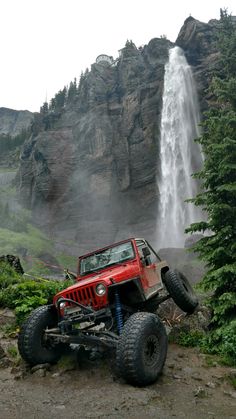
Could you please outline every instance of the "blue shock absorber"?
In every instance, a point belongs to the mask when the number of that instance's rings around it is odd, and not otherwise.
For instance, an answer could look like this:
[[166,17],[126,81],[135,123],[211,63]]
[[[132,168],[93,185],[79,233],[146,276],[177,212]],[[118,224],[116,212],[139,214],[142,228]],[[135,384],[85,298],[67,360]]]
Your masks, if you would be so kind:
[[116,289],[115,294],[115,312],[117,325],[118,333],[120,334],[123,327],[123,322],[122,309],[121,305],[120,298],[118,291]]

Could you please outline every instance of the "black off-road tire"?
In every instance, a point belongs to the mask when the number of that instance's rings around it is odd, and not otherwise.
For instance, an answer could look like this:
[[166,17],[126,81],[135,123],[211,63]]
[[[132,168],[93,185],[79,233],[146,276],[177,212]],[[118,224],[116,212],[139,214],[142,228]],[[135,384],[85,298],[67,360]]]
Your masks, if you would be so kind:
[[166,331],[163,324],[156,314],[143,312],[139,312],[134,314],[128,319],[123,328],[120,337],[117,348],[116,359],[118,374],[128,382],[133,385],[144,386],[153,383],[158,377],[162,371],[166,359],[168,342]]
[[57,313],[49,309],[49,306],[41,306],[33,311],[27,320],[23,324],[21,327],[18,338],[18,346],[19,352],[22,357],[28,364],[33,365],[47,363],[54,363],[58,361],[61,355],[61,351],[60,344],[55,346],[50,345],[48,342],[44,341],[44,332],[46,328],[51,328],[56,327],[57,323]]
[[182,310],[189,314],[192,314],[198,305],[198,300],[196,295],[191,285],[187,279],[183,274],[176,270],[170,270],[165,273],[163,280],[167,290],[174,301],[179,307]]

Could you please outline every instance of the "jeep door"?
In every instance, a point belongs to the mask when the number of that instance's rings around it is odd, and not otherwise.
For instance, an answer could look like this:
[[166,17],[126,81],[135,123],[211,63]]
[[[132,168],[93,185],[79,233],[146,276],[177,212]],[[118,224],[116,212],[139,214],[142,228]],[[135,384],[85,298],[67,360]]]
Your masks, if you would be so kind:
[[144,291],[147,299],[153,294],[155,294],[158,290],[162,288],[162,284],[161,275],[160,268],[159,270],[160,261],[157,256],[150,247],[146,241],[142,240],[136,240],[137,245],[139,254],[141,261],[141,272],[142,280],[144,287]]

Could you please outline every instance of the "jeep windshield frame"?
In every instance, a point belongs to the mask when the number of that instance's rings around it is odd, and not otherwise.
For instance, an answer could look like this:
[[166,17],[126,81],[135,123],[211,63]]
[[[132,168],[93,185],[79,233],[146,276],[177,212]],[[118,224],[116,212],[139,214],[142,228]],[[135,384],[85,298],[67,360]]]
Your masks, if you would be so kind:
[[110,267],[111,266],[119,265],[125,262],[133,260],[136,256],[135,250],[131,240],[125,242],[113,245],[101,250],[93,252],[86,256],[86,255],[79,258],[79,275],[84,276],[90,273],[98,273],[102,270]]

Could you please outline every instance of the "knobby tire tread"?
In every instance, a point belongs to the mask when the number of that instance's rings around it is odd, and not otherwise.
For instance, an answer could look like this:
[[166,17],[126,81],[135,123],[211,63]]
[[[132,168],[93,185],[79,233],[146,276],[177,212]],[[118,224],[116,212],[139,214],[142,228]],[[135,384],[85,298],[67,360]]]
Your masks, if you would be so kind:
[[46,355],[43,348],[41,357],[39,353],[40,348],[38,347],[34,337],[36,328],[39,326],[40,322],[44,321],[49,322],[51,326],[55,323],[53,316],[49,311],[47,306],[42,306],[35,309],[31,314],[27,320],[22,324],[20,332],[18,338],[18,346],[19,352],[22,357],[25,361],[31,365],[34,365],[40,363],[44,363],[49,362],[53,363],[57,361],[60,357],[59,351],[57,351],[56,347],[47,351]]
[[[117,350],[117,368],[120,376],[132,384],[141,386],[149,384],[157,379],[161,372],[165,362],[167,351],[167,335],[164,326],[158,317],[154,314],[143,312],[138,312],[131,316],[123,328],[119,344]],[[159,329],[160,339],[162,344],[160,350],[159,364],[155,374],[150,375],[144,371],[143,371],[139,361],[140,355],[140,340],[143,334],[145,334],[144,329],[146,327],[150,327],[150,321],[154,326],[156,325]]]
[[[192,314],[198,305],[198,300],[189,282],[185,276],[181,273],[176,270],[170,270],[165,273],[164,281],[163,281],[170,295],[178,306],[184,311],[189,314]],[[188,288],[188,292],[183,285],[182,280]]]

